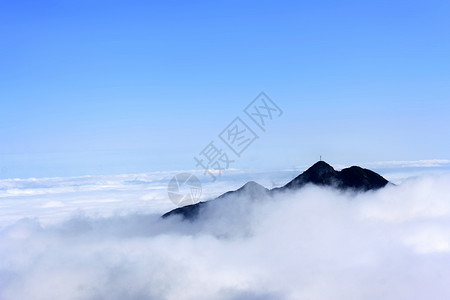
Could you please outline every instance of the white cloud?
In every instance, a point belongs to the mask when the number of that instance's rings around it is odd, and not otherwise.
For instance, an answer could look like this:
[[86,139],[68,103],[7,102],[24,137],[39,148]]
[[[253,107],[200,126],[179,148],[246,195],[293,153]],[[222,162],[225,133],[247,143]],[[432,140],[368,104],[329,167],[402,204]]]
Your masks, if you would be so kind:
[[0,234],[0,299],[239,299],[447,299],[450,295],[448,284],[450,277],[450,175],[409,179],[400,185],[364,194],[345,193],[310,186],[295,193],[282,194],[271,200],[254,202],[243,199],[225,199],[213,210],[207,213],[196,223],[182,222],[177,218],[162,220],[158,214],[131,214],[108,217],[92,217],[80,214],[63,222],[43,225],[35,219],[24,219],[4,228]]

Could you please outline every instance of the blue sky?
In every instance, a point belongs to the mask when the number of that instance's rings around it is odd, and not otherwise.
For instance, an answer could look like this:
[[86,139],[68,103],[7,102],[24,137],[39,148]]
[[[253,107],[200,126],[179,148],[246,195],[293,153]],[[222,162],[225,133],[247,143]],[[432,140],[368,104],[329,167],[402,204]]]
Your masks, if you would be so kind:
[[348,164],[381,161],[436,159],[448,159],[450,118],[450,3],[446,1],[271,1],[228,1],[224,2],[198,1],[0,1],[0,178],[111,174],[195,168],[193,157],[222,131],[260,91],[265,91],[284,111],[283,116],[273,122],[231,167],[246,169],[280,169],[313,163],[321,155],[331,163]]

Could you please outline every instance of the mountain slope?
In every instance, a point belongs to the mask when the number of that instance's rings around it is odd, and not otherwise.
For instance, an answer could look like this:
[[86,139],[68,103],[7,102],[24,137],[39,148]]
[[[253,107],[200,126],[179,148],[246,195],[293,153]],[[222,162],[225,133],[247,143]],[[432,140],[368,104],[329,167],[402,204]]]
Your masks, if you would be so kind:
[[260,199],[268,195],[269,190],[254,181],[248,182],[240,188],[234,191],[229,191],[212,200],[206,202],[202,202],[177,208],[163,215],[163,219],[164,218],[175,215],[179,215],[186,219],[193,220],[199,215],[200,211],[208,205],[213,205],[219,201],[226,201],[226,199],[235,198],[245,197],[247,199],[255,200]]

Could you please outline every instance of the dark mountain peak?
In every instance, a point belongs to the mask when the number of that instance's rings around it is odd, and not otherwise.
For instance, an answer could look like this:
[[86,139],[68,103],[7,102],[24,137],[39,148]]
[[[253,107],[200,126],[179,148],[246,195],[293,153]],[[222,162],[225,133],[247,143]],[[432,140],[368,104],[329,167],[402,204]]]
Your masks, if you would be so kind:
[[304,173],[308,173],[315,174],[319,175],[328,173],[333,172],[335,171],[333,167],[324,161],[318,161],[305,171]]
[[306,184],[310,183],[318,185],[334,185],[336,177],[338,172],[334,170],[332,166],[327,163],[323,161],[318,161],[304,172],[295,178],[290,182],[280,189],[287,188],[297,188],[301,187]]
[[328,186],[332,186],[343,190],[348,189],[352,189],[358,191],[367,191],[373,189],[377,189],[385,186],[388,182],[387,180],[378,174],[370,170],[362,168],[358,166],[354,166],[337,171],[324,161],[319,161],[297,177],[280,189],[289,188],[299,188],[307,184],[311,184]]
[[340,171],[340,175],[342,183],[341,185],[348,188],[352,188],[362,190],[364,191],[381,188],[385,186],[389,183],[385,178],[375,172],[371,171],[372,170],[362,168],[358,166],[351,166],[353,167],[346,168]]

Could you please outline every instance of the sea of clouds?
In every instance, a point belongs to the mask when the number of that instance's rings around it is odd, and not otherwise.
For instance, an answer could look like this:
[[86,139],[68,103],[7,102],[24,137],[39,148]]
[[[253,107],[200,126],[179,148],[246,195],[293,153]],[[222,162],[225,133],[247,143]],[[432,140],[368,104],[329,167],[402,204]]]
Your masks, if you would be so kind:
[[[164,189],[157,179],[166,176],[117,178],[90,179],[73,195],[68,180],[47,179],[48,187],[40,179],[32,189],[28,181],[22,189],[17,182],[2,181],[2,209],[11,210],[4,217],[0,233],[0,299],[286,299],[450,299],[450,174],[445,173],[411,178],[377,191],[358,194],[313,186],[308,186],[298,191],[278,195],[274,198],[258,201],[246,199],[225,199],[195,222],[184,221],[177,217],[160,219],[161,212],[174,207],[170,203],[162,204]],[[79,196],[86,200],[80,205],[88,207],[86,212],[75,210],[74,201],[81,201]],[[25,197],[33,197],[29,208],[23,202]],[[134,201],[121,203],[126,197],[136,197]],[[91,212],[100,211],[101,206],[107,208],[105,214]],[[143,209],[154,202],[153,211]],[[12,205],[15,199],[20,207]]]

